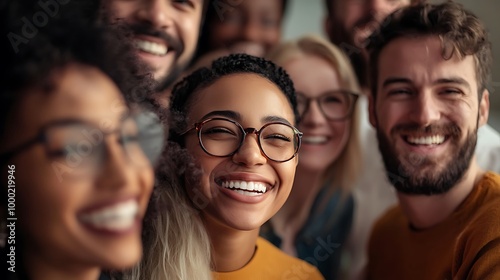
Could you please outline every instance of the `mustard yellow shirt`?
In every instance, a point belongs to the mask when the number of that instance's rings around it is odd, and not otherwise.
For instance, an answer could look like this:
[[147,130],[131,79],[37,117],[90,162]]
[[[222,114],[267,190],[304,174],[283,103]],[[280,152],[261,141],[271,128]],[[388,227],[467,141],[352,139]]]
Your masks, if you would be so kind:
[[500,279],[500,175],[488,171],[460,206],[447,218],[439,224],[431,228],[423,230],[414,230],[399,206],[392,208],[376,223],[369,244],[368,279],[399,280],[403,279],[408,280],[445,280],[466,279],[471,280]]
[[238,270],[230,272],[213,272],[213,280],[275,280],[320,280],[324,279],[320,272],[317,269],[317,268],[306,262],[297,258],[289,256],[263,238],[259,237],[257,241],[255,254],[248,264]]

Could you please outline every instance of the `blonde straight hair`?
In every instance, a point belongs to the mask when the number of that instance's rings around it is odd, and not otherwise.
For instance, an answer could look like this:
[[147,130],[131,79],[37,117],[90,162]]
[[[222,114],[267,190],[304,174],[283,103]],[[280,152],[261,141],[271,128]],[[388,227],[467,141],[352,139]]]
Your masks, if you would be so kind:
[[[154,196],[149,211],[145,219],[143,243],[144,253],[141,262],[127,273],[124,278],[128,280],[207,280],[212,279],[211,272],[211,247],[208,235],[197,210],[193,208],[185,193],[183,185],[179,184],[176,178],[177,174],[170,169],[165,171],[168,177],[156,175],[160,182],[155,188]],[[168,169],[172,167],[164,167]]]
[[[341,83],[341,88],[357,93],[362,94],[356,76],[349,60],[345,54],[337,47],[328,41],[316,35],[307,35],[296,40],[283,43],[270,52],[267,58],[283,67],[287,63],[295,59],[308,55],[316,56],[325,60],[335,69]],[[328,167],[323,175],[324,183],[328,183],[329,190],[323,200],[326,201],[337,189],[342,188],[344,196],[350,193],[352,187],[359,173],[361,162],[361,155],[359,139],[359,102],[357,102],[352,116],[350,120],[350,136],[344,149],[336,160]]]

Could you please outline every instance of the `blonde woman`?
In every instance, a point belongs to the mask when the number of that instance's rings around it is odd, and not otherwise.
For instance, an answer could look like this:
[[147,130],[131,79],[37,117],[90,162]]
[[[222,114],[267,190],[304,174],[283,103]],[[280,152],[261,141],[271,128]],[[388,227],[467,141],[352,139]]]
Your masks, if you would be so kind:
[[286,203],[270,221],[262,232],[263,236],[287,253],[305,260],[318,267],[326,279],[337,279],[340,266],[342,246],[345,242],[352,223],[354,206],[351,188],[357,176],[360,162],[360,151],[358,137],[358,107],[356,103],[360,90],[353,70],[347,58],[338,48],[320,37],[308,36],[291,42],[284,43],[276,48],[268,57],[287,71],[292,79],[296,88],[300,121],[298,127],[304,134],[297,171],[291,194]]

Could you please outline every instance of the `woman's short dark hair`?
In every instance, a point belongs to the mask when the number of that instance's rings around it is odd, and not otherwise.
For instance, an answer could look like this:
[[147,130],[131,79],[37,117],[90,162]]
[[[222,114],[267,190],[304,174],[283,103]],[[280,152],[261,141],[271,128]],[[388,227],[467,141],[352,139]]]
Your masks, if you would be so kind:
[[186,129],[187,125],[186,121],[188,108],[193,95],[200,90],[209,86],[221,78],[233,74],[248,73],[255,74],[267,79],[276,85],[283,93],[287,98],[294,113],[295,121],[298,122],[299,117],[295,92],[292,81],[285,70],[270,61],[263,58],[253,56],[245,54],[232,54],[215,60],[210,68],[204,67],[197,70],[175,85],[173,90],[170,104],[172,117],[171,130],[170,134],[173,140],[179,142],[178,135]]

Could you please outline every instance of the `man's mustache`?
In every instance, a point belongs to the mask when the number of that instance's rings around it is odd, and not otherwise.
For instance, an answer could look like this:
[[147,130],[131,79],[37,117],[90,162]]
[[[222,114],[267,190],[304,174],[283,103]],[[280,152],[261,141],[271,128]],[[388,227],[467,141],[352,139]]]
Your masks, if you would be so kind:
[[162,39],[167,43],[169,50],[172,50],[176,52],[176,56],[180,56],[184,50],[184,44],[179,40],[170,35],[162,30],[156,29],[150,25],[146,24],[135,24],[125,23],[126,27],[135,35],[145,35]]

